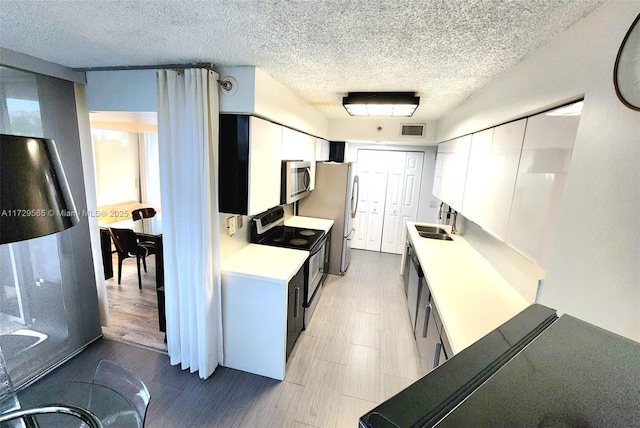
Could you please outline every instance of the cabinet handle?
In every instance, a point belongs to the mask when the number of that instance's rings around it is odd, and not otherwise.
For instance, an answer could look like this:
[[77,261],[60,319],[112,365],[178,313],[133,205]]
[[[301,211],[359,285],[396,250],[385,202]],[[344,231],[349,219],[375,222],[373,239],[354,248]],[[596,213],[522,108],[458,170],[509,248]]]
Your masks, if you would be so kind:
[[428,327],[431,309],[431,304],[427,304],[426,307],[425,320],[423,326],[423,330],[422,337],[426,339]]
[[438,367],[440,359],[440,355],[442,347],[441,343],[437,343],[436,345],[434,359],[433,363],[433,367],[434,369]]
[[299,299],[299,287],[296,287],[294,290],[294,302],[295,300],[294,309],[294,318],[296,318],[298,317]]

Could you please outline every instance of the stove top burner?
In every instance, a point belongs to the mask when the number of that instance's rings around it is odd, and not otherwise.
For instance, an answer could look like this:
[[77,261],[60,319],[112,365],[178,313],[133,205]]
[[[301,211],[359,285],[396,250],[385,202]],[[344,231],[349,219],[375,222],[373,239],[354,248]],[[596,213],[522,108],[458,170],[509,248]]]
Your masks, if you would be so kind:
[[290,244],[298,246],[305,245],[308,243],[308,240],[301,238],[294,238],[289,241]]
[[269,230],[265,233],[258,235],[252,230],[252,242],[266,245],[270,245],[312,251],[325,236],[324,231],[318,230],[306,229],[284,226],[278,226]]
[[257,215],[251,220],[251,242],[259,244],[276,246],[310,251],[313,254],[319,250],[323,246],[326,239],[324,230],[316,230],[309,228],[299,228],[284,225],[284,211],[282,207],[277,207]]

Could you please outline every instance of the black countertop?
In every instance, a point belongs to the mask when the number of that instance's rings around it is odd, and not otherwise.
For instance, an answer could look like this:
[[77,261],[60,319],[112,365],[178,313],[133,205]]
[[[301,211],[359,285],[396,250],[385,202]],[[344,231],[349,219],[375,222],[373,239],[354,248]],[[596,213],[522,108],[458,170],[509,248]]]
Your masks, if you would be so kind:
[[640,427],[640,344],[566,315],[564,315],[484,384],[470,395],[466,400],[440,423],[438,427],[461,427],[465,426],[488,427],[510,426],[551,427]]
[[400,393],[383,403],[361,418],[359,426],[371,428],[404,427],[500,427],[504,426],[563,427],[623,427],[640,426],[640,344],[566,315],[558,319],[553,310],[540,305],[532,305],[515,317],[455,356]]
[[423,426],[432,426],[454,408],[471,391],[479,386],[491,373],[504,364],[544,329],[557,319],[555,311],[540,305],[531,305],[521,313],[458,354],[395,396],[383,403],[361,418],[360,426],[375,428]]

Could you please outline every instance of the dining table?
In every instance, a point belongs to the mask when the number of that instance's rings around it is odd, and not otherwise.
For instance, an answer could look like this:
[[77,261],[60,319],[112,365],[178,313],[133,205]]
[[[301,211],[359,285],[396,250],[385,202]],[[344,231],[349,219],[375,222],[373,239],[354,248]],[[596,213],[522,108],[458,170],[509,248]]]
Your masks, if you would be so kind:
[[135,220],[129,219],[107,224],[101,224],[101,242],[103,261],[105,264],[105,279],[108,279],[107,272],[113,272],[111,253],[111,240],[108,228],[132,229],[139,241],[153,242],[156,248],[155,253],[156,287],[158,300],[159,330],[165,333],[166,329],[165,310],[164,287],[163,243],[162,234],[162,217],[160,212],[153,217]]

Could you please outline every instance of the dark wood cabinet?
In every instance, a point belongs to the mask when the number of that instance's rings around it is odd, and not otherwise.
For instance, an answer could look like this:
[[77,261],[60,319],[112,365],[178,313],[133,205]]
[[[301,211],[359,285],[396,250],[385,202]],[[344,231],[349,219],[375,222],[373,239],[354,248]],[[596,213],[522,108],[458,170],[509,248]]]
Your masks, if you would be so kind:
[[295,276],[289,281],[288,288],[287,329],[286,352],[286,358],[288,359],[294,345],[303,329],[304,317],[303,299],[304,281],[304,268],[301,268]]

